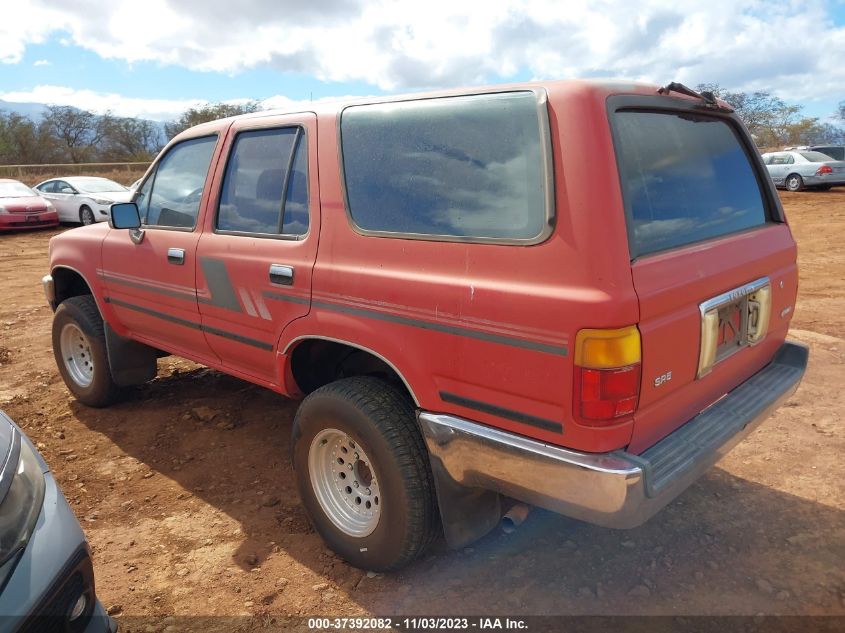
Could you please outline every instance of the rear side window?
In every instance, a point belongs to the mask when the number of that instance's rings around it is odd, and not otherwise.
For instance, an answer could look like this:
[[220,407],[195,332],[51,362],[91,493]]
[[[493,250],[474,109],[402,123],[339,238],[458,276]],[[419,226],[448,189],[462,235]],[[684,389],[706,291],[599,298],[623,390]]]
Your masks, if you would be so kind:
[[349,107],[342,113],[341,128],[343,164],[348,206],[353,222],[363,231],[433,239],[540,240],[549,224],[550,205],[547,201],[547,142],[542,132],[549,123],[533,91],[497,94],[433,99]]
[[616,149],[628,215],[632,257],[672,248],[759,226],[767,221],[766,209],[759,183],[745,149],[730,124],[720,119],[692,114],[622,111],[615,114]]
[[217,229],[221,231],[270,235],[304,235],[308,231],[307,168],[306,143],[301,129],[297,127],[248,131],[238,134],[226,168],[218,213]]

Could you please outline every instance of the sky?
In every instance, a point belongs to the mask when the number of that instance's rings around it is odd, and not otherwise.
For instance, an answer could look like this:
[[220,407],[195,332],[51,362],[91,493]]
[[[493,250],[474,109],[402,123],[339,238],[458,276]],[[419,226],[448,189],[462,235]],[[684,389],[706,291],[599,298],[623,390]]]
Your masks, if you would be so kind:
[[657,83],[716,83],[728,90],[762,90],[804,107],[805,114],[827,119],[845,99],[845,0],[714,0],[691,2],[684,0],[594,0],[586,3],[557,0],[395,0],[4,0],[0,25],[0,100],[67,105],[100,112],[170,121],[189,107],[208,102],[257,100],[267,107],[290,107],[300,102],[514,81],[599,77],[613,77]]

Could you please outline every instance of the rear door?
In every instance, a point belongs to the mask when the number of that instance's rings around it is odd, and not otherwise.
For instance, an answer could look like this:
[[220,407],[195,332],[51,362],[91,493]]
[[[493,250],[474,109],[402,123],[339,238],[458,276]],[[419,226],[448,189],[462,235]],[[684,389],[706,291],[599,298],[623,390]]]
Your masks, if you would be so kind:
[[622,106],[611,112],[618,162],[626,208],[634,285],[639,298],[643,383],[630,451],[640,452],[682,424],[767,364],[785,337],[797,290],[796,247],[761,161],[743,129],[731,116],[695,111]]
[[311,280],[319,236],[319,194],[316,163],[316,117],[313,112],[238,121],[231,128],[224,151],[226,158],[219,166],[213,187],[217,197],[211,202],[209,217],[198,247],[197,287],[200,313],[211,348],[228,368],[271,384],[279,384],[276,344],[283,330],[291,321],[308,313],[311,296]]

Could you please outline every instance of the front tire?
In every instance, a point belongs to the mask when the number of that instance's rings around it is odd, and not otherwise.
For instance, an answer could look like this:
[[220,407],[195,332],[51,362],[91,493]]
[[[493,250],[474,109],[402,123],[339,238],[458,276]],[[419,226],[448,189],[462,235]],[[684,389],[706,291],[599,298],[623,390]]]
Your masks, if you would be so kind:
[[804,187],[803,179],[800,175],[796,174],[790,174],[785,181],[785,186],[788,191],[793,192],[801,191]]
[[96,221],[93,211],[87,205],[83,205],[80,209],[80,221],[82,225],[90,225],[95,223]]
[[438,519],[434,487],[426,448],[416,425],[414,409],[406,397],[391,385],[372,377],[360,376],[340,380],[317,389],[302,402],[294,419],[292,444],[294,469],[301,499],[317,531],[332,549],[354,566],[373,571],[389,571],[401,568],[419,556],[435,536]]
[[103,321],[92,295],[83,295],[66,299],[59,306],[54,316],[52,328],[52,341],[54,356],[60,373],[68,389],[79,402],[92,407],[104,407],[114,402],[119,394],[119,388],[113,381],[107,355]]

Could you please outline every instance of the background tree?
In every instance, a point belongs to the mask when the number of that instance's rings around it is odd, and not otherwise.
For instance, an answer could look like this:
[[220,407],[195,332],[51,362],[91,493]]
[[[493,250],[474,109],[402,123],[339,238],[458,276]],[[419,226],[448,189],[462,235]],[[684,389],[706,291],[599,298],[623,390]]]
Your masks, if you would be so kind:
[[98,151],[99,160],[107,162],[136,162],[151,161],[163,146],[163,135],[160,127],[152,121],[142,119],[115,117],[108,113],[100,119],[98,125],[101,136],[101,141]]
[[[787,145],[803,145],[827,143],[839,144],[845,140],[845,129],[832,123],[822,122],[819,118],[802,116],[802,106],[788,104],[781,99],[767,92],[759,91],[751,93],[726,91],[717,84],[700,84],[696,89],[710,91],[730,104],[748,128],[758,147],[771,148]],[[840,106],[841,111],[845,105],[844,101]]]
[[188,109],[177,119],[165,124],[165,134],[168,139],[193,126],[218,119],[257,111],[261,109],[259,103],[254,100],[241,104],[214,103]]
[[96,152],[96,146],[102,137],[101,118],[91,112],[67,106],[48,106],[45,113],[44,120],[53,135],[58,141],[66,160],[73,163],[88,162],[92,160]]
[[36,123],[27,117],[16,113],[0,112],[0,162],[7,164],[33,164],[48,163],[58,159],[60,154],[57,142],[44,122]]

